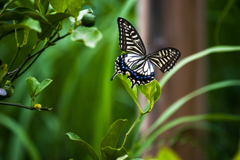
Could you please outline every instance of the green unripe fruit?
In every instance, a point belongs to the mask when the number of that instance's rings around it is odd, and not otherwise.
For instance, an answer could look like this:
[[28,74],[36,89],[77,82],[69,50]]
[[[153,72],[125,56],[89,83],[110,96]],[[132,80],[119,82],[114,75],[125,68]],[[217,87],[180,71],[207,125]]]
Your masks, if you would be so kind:
[[94,26],[96,18],[95,15],[87,13],[88,14],[84,14],[82,18],[82,25],[86,27],[90,27]]

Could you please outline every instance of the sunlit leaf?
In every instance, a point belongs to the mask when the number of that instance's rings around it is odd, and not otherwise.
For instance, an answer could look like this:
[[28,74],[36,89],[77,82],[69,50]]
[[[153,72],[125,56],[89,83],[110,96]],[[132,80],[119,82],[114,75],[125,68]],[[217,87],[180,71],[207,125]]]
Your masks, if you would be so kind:
[[100,146],[101,148],[105,148],[105,147],[109,146],[113,148],[116,148],[116,146],[118,142],[123,130],[125,127],[127,123],[127,119],[119,119],[117,120],[112,124],[104,138],[102,140]]
[[65,11],[67,8],[67,2],[69,1],[65,0],[49,0],[49,2],[53,8],[56,12],[65,12]]
[[159,151],[158,156],[157,154],[157,159],[160,160],[180,160],[179,156],[171,149],[167,147],[162,147]]
[[131,82],[127,77],[127,75],[118,74],[117,76],[120,78],[124,86],[130,95],[133,99],[136,104],[137,102],[137,89],[135,85],[132,89],[130,86],[131,86]]
[[30,77],[26,79],[26,84],[28,92],[31,98],[35,97],[35,91],[36,89],[40,84],[35,77],[31,77],[30,75]]
[[125,157],[128,155],[126,150],[125,148],[121,148],[117,149],[116,148],[112,148],[108,146],[109,147],[104,147],[106,148],[101,149],[102,153],[101,156],[102,154],[102,159],[105,160],[117,160],[120,156],[120,158],[124,156]]
[[154,79],[153,81],[145,85],[141,85],[137,86],[137,89],[144,95],[145,95],[148,100],[150,105],[149,106],[150,108],[149,109],[151,110],[155,102],[160,98],[161,92],[161,88],[158,82]]
[[77,142],[85,151],[86,152],[90,155],[93,160],[99,160],[99,158],[95,151],[89,144],[84,141],[77,135],[73,133],[69,132],[65,134],[70,138],[70,139]]
[[89,28],[79,28],[73,31],[72,36],[71,34],[71,38],[73,41],[77,41],[82,42],[87,46],[91,48],[95,48],[96,44],[102,39],[102,35],[100,31],[95,27],[91,27]]
[[84,0],[67,0],[67,2],[68,8],[67,6],[68,10],[68,11],[72,16],[77,17],[78,16],[82,6],[84,4]]
[[120,157],[119,157],[115,160],[127,160],[128,157],[130,157],[126,154],[127,155],[124,155]]
[[17,29],[22,28],[29,30],[33,30],[37,32],[41,32],[42,31],[40,26],[39,22],[29,17],[25,17],[25,18],[21,20],[21,21],[16,24],[10,23],[0,22],[0,36],[2,37],[8,33],[15,30],[17,27]]
[[35,91],[35,97],[45,88],[53,81],[50,79],[46,79],[40,83],[37,87]]

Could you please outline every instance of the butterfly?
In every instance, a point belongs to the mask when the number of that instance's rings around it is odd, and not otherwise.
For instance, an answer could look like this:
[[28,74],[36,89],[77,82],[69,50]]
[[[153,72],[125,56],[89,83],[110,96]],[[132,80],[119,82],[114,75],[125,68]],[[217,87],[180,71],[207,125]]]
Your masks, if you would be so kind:
[[131,82],[131,89],[136,85],[144,85],[150,82],[154,79],[154,65],[164,73],[168,72],[176,63],[180,59],[181,53],[177,49],[169,47],[168,48],[164,48],[160,50],[150,54],[146,54],[146,50],[143,42],[141,38],[136,30],[128,21],[123,18],[117,18],[119,33],[119,46],[122,51],[131,52],[131,53],[121,55],[116,59],[115,64],[116,71],[110,80],[112,81],[116,75],[120,73],[124,75],[128,72],[128,78]]

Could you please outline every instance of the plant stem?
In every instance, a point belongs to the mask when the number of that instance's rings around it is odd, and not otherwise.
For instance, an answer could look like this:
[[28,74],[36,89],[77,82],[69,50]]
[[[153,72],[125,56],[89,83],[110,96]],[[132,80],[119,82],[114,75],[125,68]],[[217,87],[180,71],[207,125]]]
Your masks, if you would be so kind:
[[128,131],[125,136],[124,141],[121,148],[123,148],[125,144],[127,137],[133,129],[137,124],[139,122],[140,122],[141,117],[145,114],[140,112],[139,116],[138,117]]
[[18,46],[15,54],[9,66],[8,70],[10,71],[11,68],[15,61],[17,56],[18,56],[18,54],[20,51],[20,47]]
[[143,113],[141,109],[141,108],[137,102],[136,103],[136,104],[139,110],[140,114],[142,114]]
[[[26,70],[30,68],[32,65],[37,59],[45,49],[53,45],[51,44],[54,43],[62,39],[71,34],[71,33],[68,32],[68,33],[62,36],[63,37],[58,37],[50,43],[47,44],[41,49],[34,54],[32,55],[29,54],[22,64],[21,63],[20,67],[18,67],[19,69],[14,75],[11,79],[12,82],[21,75],[25,72],[26,72]],[[30,63],[20,74],[20,72],[22,69],[26,64],[26,63],[34,57],[37,56],[32,62],[33,63]]]
[[[0,105],[5,105],[14,106],[27,109],[32,110],[38,110],[35,108],[33,108],[26,106],[16,103],[1,102],[0,102]],[[51,111],[52,109],[53,108],[49,108],[45,107],[46,108],[42,108],[39,110],[47,111]]]

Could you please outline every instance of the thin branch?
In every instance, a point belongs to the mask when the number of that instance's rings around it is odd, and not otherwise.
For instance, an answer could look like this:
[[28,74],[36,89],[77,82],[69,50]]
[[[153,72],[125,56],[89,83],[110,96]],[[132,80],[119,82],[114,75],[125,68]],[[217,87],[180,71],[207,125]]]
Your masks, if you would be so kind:
[[[1,102],[0,102],[0,105],[3,105],[14,106],[27,109],[32,110],[37,110],[39,109],[33,108],[26,106],[16,103]],[[39,110],[44,111],[50,111],[54,108],[50,108],[44,107],[46,108],[42,108]]]
[[9,72],[6,74],[11,78],[15,72],[16,72],[20,69],[18,68],[14,70],[15,71]]
[[[34,54],[32,55],[28,55],[26,59],[24,61],[20,66],[19,68],[18,66],[19,69],[14,75],[11,79],[12,82],[21,75],[25,72],[26,72],[26,70],[30,68],[32,65],[37,59],[45,49],[51,46],[51,44],[52,44],[62,39],[71,34],[69,31],[68,33],[62,36],[63,37],[58,37],[49,44],[46,45],[41,49]],[[24,67],[26,63],[34,57],[37,56],[33,61],[33,62],[28,65],[19,75],[19,73],[23,67]]]

